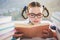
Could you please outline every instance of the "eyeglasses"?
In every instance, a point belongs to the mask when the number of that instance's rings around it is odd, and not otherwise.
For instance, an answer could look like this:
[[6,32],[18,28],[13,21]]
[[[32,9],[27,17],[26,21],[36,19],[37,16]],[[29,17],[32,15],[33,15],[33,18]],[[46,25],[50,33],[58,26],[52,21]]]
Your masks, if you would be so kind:
[[40,13],[37,14],[33,13],[28,13],[28,14],[31,18],[35,18],[35,17],[39,18],[44,14]]

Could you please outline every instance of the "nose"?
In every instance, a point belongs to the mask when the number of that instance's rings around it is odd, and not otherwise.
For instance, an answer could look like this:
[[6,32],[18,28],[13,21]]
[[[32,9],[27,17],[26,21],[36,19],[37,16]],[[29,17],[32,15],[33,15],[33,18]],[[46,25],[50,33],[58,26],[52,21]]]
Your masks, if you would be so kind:
[[38,18],[36,15],[35,18]]

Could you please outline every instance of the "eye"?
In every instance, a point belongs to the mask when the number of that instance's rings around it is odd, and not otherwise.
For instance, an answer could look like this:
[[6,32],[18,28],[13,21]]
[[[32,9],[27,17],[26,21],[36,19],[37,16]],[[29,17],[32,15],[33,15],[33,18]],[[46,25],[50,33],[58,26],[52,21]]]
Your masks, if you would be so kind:
[[34,16],[34,13],[30,13],[31,16]]
[[39,13],[38,12],[38,16],[41,16],[43,14]]
[[34,16],[32,13],[31,16]]

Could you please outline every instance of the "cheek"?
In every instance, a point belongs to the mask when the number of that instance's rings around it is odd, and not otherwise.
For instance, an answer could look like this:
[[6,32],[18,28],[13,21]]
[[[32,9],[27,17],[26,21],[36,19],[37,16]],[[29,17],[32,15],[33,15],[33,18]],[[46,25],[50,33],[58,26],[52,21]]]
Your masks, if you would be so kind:
[[29,18],[30,21],[34,21],[34,18]]
[[40,19],[34,19],[34,21],[38,21],[39,23]]

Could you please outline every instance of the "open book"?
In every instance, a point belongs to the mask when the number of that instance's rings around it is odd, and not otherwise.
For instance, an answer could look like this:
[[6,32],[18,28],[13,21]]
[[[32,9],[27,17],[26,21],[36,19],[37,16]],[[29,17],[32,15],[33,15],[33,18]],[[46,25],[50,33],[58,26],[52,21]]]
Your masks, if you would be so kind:
[[50,30],[49,29],[49,24],[48,23],[44,23],[42,24],[35,25],[23,24],[15,24],[16,28],[16,32],[17,31],[24,34],[23,36],[26,37],[42,37],[43,33],[44,30],[48,30],[49,34],[52,34],[50,32],[52,31]]

